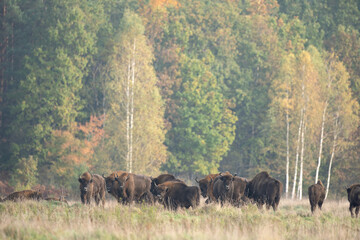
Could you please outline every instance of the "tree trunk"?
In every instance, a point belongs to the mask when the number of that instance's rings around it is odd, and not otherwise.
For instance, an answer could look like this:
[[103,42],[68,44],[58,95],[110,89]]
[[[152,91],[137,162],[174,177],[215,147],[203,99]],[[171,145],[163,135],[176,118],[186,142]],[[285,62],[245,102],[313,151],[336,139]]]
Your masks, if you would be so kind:
[[327,184],[325,198],[326,199],[328,195],[330,182],[331,174],[332,163],[333,161],[336,149],[336,144],[338,133],[338,121],[339,115],[338,112],[334,123],[334,136],[332,150],[329,166],[328,173]]
[[132,72],[131,91],[131,96],[130,119],[130,135],[129,162],[129,172],[131,173],[133,169],[133,134],[134,116],[134,96],[135,78],[135,51],[136,49],[135,40],[134,38],[133,49],[132,68]]
[[286,194],[286,198],[288,198],[289,186],[289,130],[290,126],[289,121],[289,115],[287,110],[286,115],[286,123],[287,127],[286,138],[286,186],[285,190]]
[[320,138],[318,162],[317,169],[316,168],[315,184],[317,183],[319,174],[319,170],[321,165],[321,161],[323,145],[324,135],[324,130],[326,115],[327,108],[328,104],[328,101],[326,101],[325,104],[322,117],[321,134]]
[[131,171],[130,170],[130,79],[131,69],[130,60],[129,58],[128,67],[127,79],[126,88],[126,133],[127,147],[126,162],[127,168],[127,172]]
[[300,141],[301,134],[302,130],[303,122],[303,109],[301,109],[300,121],[299,126],[298,137],[296,151],[295,169],[294,174],[293,184],[292,195],[292,199],[296,198],[295,197],[296,183],[297,179],[297,175],[298,161],[299,157]]
[[[304,160],[305,142],[306,124],[306,115],[304,112],[303,120],[303,124],[301,136],[301,148],[300,165],[299,181],[298,186],[298,199],[301,200],[302,200],[302,194],[303,176],[303,164]],[[304,111],[305,113],[305,110]]]

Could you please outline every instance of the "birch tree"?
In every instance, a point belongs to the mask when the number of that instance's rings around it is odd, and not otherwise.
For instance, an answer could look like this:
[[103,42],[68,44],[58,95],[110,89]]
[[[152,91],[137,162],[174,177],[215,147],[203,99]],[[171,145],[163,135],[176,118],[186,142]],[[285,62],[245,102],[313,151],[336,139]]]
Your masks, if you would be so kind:
[[[307,155],[306,147],[309,143],[311,139],[310,136],[313,135],[313,130],[316,125],[318,117],[317,105],[319,100],[318,93],[319,89],[318,82],[318,73],[315,68],[312,55],[317,53],[316,48],[311,47],[306,51],[302,51],[298,57],[297,68],[297,88],[302,90],[297,92],[298,96],[298,108],[300,111],[300,116],[296,152],[296,159],[292,195],[293,199],[295,196],[296,183],[297,185],[297,198],[301,200],[302,198],[302,191],[304,170],[304,166]],[[297,179],[297,172],[298,168],[297,164],[300,164],[298,184],[296,181]]]
[[326,189],[326,194],[325,198],[327,198],[330,190],[332,167],[338,151],[346,148],[348,138],[350,133],[355,131],[359,121],[358,114],[359,105],[352,95],[351,93],[350,86],[349,75],[342,63],[337,60],[333,55],[329,55],[325,62],[328,70],[331,66],[331,71],[326,72],[331,76],[333,83],[333,91],[329,99],[329,115],[331,116],[332,128],[331,132],[332,134],[332,141],[329,147],[330,158],[329,160]]
[[[285,172],[286,172],[285,189],[286,198],[288,198],[289,193],[290,171],[290,151],[291,139],[290,128],[291,122],[294,117],[292,114],[293,113],[294,103],[292,94],[293,90],[293,79],[295,78],[296,64],[296,59],[294,54],[290,53],[285,56],[282,61],[278,78],[274,80],[273,85],[273,95],[271,100],[270,109],[270,118],[274,118],[274,121],[272,121],[271,129],[274,129],[270,135],[270,136],[274,136],[274,140],[275,142],[279,135],[283,136],[285,128],[285,146],[283,152],[285,152],[285,156],[280,153],[282,158],[284,158],[286,163]],[[280,142],[277,146],[283,146],[284,142]],[[282,137],[280,141],[284,141]],[[283,149],[282,147],[279,148]]]
[[127,172],[150,172],[159,168],[160,164],[164,161],[166,156],[164,142],[165,134],[163,127],[163,105],[158,88],[156,86],[157,81],[152,64],[153,56],[150,48],[147,44],[144,34],[144,28],[139,17],[135,14],[126,10],[117,33],[114,42],[109,42],[109,58],[108,63],[110,80],[107,88],[109,93],[110,108],[108,112],[108,124],[105,126],[108,134],[108,149],[114,149],[111,158],[121,160],[118,164],[121,168],[125,168]]

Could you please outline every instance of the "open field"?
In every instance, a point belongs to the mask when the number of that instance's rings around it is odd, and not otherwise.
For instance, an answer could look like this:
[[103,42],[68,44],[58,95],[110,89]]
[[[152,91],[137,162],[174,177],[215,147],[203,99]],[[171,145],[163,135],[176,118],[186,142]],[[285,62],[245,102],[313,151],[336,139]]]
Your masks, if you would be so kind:
[[352,219],[348,210],[348,201],[325,201],[322,212],[317,211],[312,217],[307,200],[299,201],[282,200],[278,212],[259,210],[252,205],[241,208],[235,208],[231,206],[220,207],[218,204],[206,205],[202,203],[200,207],[194,210],[180,210],[176,212],[164,210],[160,205],[151,206],[145,205],[122,206],[113,201],[108,201],[105,207],[85,206],[77,202],[70,202],[70,206],[54,202],[37,202],[29,201],[20,203],[8,202],[0,203],[0,239],[293,239],[360,239],[360,219]]

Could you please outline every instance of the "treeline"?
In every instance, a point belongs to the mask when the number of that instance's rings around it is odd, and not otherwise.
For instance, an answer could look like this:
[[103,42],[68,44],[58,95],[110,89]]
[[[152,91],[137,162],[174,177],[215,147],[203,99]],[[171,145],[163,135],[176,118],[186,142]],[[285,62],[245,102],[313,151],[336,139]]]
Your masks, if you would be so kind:
[[188,0],[34,0],[1,0],[0,33],[0,180],[7,181],[19,190],[39,184],[61,186],[68,189],[78,189],[77,177],[84,171],[107,173],[121,169],[154,176],[162,171],[189,177],[228,170],[241,176],[251,177],[262,170],[267,170],[283,182],[287,195],[301,198],[303,185],[308,186],[319,178],[325,183],[331,175],[329,195],[342,194],[345,185],[358,180],[360,149],[359,143],[360,61],[360,2],[353,0],[292,1],[272,0],[252,1]]

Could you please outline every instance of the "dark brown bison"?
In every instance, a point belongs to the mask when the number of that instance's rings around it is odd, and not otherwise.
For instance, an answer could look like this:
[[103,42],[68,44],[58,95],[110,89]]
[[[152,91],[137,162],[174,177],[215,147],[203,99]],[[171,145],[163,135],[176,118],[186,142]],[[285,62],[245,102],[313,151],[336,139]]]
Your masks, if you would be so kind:
[[198,180],[197,181],[197,177],[195,180],[199,185],[201,191],[201,195],[205,198],[207,197],[209,200],[209,201],[213,200],[214,201],[215,199],[212,192],[212,188],[213,180],[221,173],[216,173],[218,174],[210,174],[205,177],[205,178]]
[[155,185],[157,185],[161,184],[165,182],[173,181],[178,182],[184,182],[181,180],[176,178],[174,175],[170,174],[162,174],[155,178],[151,178],[152,182],[151,183],[151,190],[149,190],[153,193],[155,190]]
[[175,210],[179,207],[191,208],[196,208],[200,203],[200,188],[196,186],[188,186],[182,182],[171,181],[156,185],[155,183],[155,193],[161,200],[165,208]]
[[43,197],[42,193],[38,191],[28,190],[22,190],[24,191],[13,192],[3,199],[1,199],[2,203],[4,201],[13,201],[18,202],[16,201],[30,200],[34,200],[38,201],[43,199]]
[[356,218],[357,218],[359,213],[360,207],[360,184],[354,184],[347,188],[348,200],[350,204],[349,210],[351,214],[351,217],[354,217],[353,210],[353,208],[357,208],[355,210]]
[[308,189],[309,200],[311,207],[311,212],[313,213],[315,210],[318,204],[320,211],[325,198],[325,188],[321,180],[317,180],[319,181],[315,184],[311,185]]
[[247,200],[245,196],[244,195],[246,186],[248,182],[246,178],[238,177],[239,176],[234,176],[233,185],[234,185],[232,201],[235,206],[239,206],[245,202],[247,202]]
[[261,208],[265,203],[268,210],[272,206],[275,212],[280,201],[281,196],[283,188],[282,183],[276,179],[269,176],[268,172],[261,172],[255,176],[252,180],[247,183],[245,191],[245,196],[253,200],[257,203],[258,207]]
[[91,198],[95,198],[96,205],[100,205],[99,204],[101,200],[104,207],[105,203],[105,190],[106,186],[104,178],[101,176],[96,174],[92,174],[88,172],[86,172],[81,175],[80,176],[78,180],[80,182],[80,186],[81,200],[83,204],[90,204],[91,202]]
[[104,178],[106,183],[106,189],[108,193],[109,193],[116,198],[119,203],[122,201],[121,198],[122,197],[118,194],[119,192],[119,184],[117,180],[116,182],[116,177],[119,176],[120,176],[124,173],[127,173],[124,171],[120,171],[122,170],[111,173],[108,177],[106,177],[103,175]]
[[119,185],[118,194],[122,200],[123,204],[131,204],[134,200],[137,202],[145,201],[150,203],[154,202],[153,195],[150,191],[151,187],[151,180],[149,176],[140,175],[129,173],[124,173],[115,178]]
[[[201,195],[205,198],[207,198],[206,201],[206,203],[210,203],[214,201],[216,201],[216,199],[213,194],[213,187],[215,178],[221,174],[221,173],[217,173],[215,174],[210,174],[206,176],[202,179],[198,180],[197,177],[195,180],[199,185],[201,191]],[[228,172],[229,171],[223,173],[224,174],[231,174]]]
[[213,186],[213,194],[216,201],[221,203],[222,206],[225,202],[229,202],[232,203],[233,201],[234,181],[234,176],[229,173],[221,173],[220,175],[215,178]]

